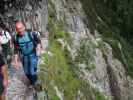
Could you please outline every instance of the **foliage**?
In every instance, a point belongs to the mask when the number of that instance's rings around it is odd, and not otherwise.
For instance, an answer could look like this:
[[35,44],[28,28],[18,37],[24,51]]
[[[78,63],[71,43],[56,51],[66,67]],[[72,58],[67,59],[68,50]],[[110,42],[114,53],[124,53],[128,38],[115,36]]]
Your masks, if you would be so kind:
[[70,43],[71,41],[71,39],[69,33],[65,31],[64,26],[64,22],[63,21],[59,21],[55,20],[51,17],[48,18],[49,22],[48,20],[49,23],[48,24],[49,27],[50,37],[49,39],[52,40],[50,39],[55,39],[56,40],[57,39],[62,38],[69,41]]
[[131,0],[102,0],[98,1],[100,0],[95,0],[96,10],[96,11],[98,15],[99,16],[100,16],[103,21],[107,23],[110,28],[111,29],[116,32],[116,34],[122,35],[125,40],[128,40],[128,42],[132,42],[133,34],[132,35],[133,31],[133,26],[132,24],[133,20],[132,18],[133,14],[132,9],[133,11],[133,1]]
[[[79,72],[78,68],[77,63],[74,62],[71,57],[69,52],[66,48],[63,50],[62,50],[60,45],[57,41],[57,38],[51,37],[49,41],[49,50],[53,55],[50,57],[49,58],[47,66],[49,75],[49,82],[50,84],[52,82],[54,85],[58,87],[60,91],[64,93],[64,99],[67,100],[75,100],[73,99],[77,97],[78,90],[79,92],[80,90],[82,94],[83,92],[83,96],[80,97],[86,100],[102,100],[98,98],[106,98],[101,93],[90,87],[89,83],[88,83],[80,78],[79,79],[78,70]],[[82,62],[82,61],[90,59],[89,61],[94,60],[93,56],[87,51],[91,51],[91,53],[95,53],[93,49],[95,48],[95,45],[86,39],[80,42],[82,43],[80,50],[79,51],[80,56],[82,56],[80,60],[78,61]],[[54,30],[50,31],[56,34],[53,35],[58,35],[54,32],[58,32],[59,33],[63,31],[63,29],[62,27],[58,27],[58,24],[57,27],[61,29],[53,28],[51,28],[55,25],[51,25],[52,27],[50,28]],[[49,84],[51,86],[47,86],[49,87],[48,90],[49,91],[52,91],[51,87],[54,87]],[[83,57],[82,55],[82,49],[86,51]],[[52,97],[52,95],[55,95],[55,91],[54,93],[51,92],[50,97]],[[66,41],[68,40],[64,37],[66,40]],[[53,100],[55,99],[53,97],[53,99],[51,98]],[[69,38],[69,37],[70,36],[66,37]],[[85,58],[87,57],[88,59]],[[90,93],[92,94],[87,94]],[[96,99],[93,98],[95,97]],[[105,100],[107,99],[102,99]],[[50,24],[52,24],[51,22]],[[54,22],[53,24],[55,24]],[[86,43],[87,41],[87,45]],[[89,59],[88,57],[89,55]],[[89,64],[88,62],[87,64]]]
[[[52,53],[51,54],[49,57],[47,54],[42,55],[45,57],[46,63],[43,65],[41,67],[46,70],[48,76],[46,76],[45,74],[43,75],[49,78],[45,79],[43,79],[47,81],[46,83],[46,87],[47,87],[50,100],[57,100],[59,99],[56,94],[56,92],[54,88],[54,86],[57,86],[60,92],[62,92],[64,95],[64,100],[73,100],[77,98],[78,96],[78,91],[82,92],[81,93],[80,96],[81,100],[102,100],[98,98],[103,98],[103,100],[106,100],[104,96],[104,95],[93,88],[87,82],[80,78],[78,74],[79,70],[77,64],[77,62],[74,62],[71,56],[69,50],[68,52],[67,48],[62,49],[61,46],[57,40],[58,39],[60,38],[65,40],[68,44],[72,44],[72,40],[70,34],[65,30],[64,25],[65,24],[64,21],[57,21],[54,12],[54,4],[53,6],[49,0],[50,4],[49,7],[48,28],[50,34],[49,41],[49,47],[48,51]],[[91,57],[89,61],[93,60],[93,59],[92,55],[87,51],[90,50],[93,52],[90,53],[95,53],[92,51],[95,51],[91,49],[95,48],[93,43],[92,43],[86,39],[86,41],[83,41],[82,40],[82,45],[80,49],[85,48],[84,49],[84,51],[80,50],[78,54],[82,57],[80,62],[83,62],[84,58],[87,56]],[[86,55],[85,53],[83,57],[81,54],[83,52],[86,51]],[[86,42],[89,43],[86,45]],[[89,44],[90,42],[91,44],[90,46]],[[88,59],[84,59],[86,60],[88,60]],[[86,47],[84,46],[88,46]],[[87,64],[89,64],[88,62]]]
[[96,99],[94,100],[107,100],[107,98],[105,98],[105,96],[98,91],[93,92],[95,93]]
[[[110,44],[113,49],[113,55],[117,58],[122,62],[126,69],[128,74],[133,77],[133,50],[132,52],[133,46],[131,45],[133,42],[133,30],[132,32],[133,26],[132,24],[133,20],[132,18],[133,14],[132,10],[133,8],[133,2],[130,0],[131,1],[123,0],[124,1],[118,0],[101,0],[103,1],[96,0],[93,2],[90,0],[82,0],[81,2],[83,6],[84,10],[87,15],[88,18],[91,19],[90,15],[93,16],[94,16],[92,21],[89,22],[94,23],[95,23],[93,27],[98,30],[101,35],[102,33],[102,38],[104,41],[105,42]],[[86,5],[89,5],[92,4],[91,7]],[[119,47],[120,44],[122,48]],[[91,11],[90,9],[91,8]],[[87,10],[88,9],[90,10]]]
[[[66,62],[68,62],[68,59],[66,55],[65,57],[65,53],[62,49],[61,51],[60,45],[58,45],[58,42],[57,42],[53,40],[54,41],[51,41],[49,50],[53,53],[53,56],[48,58],[51,59],[48,62],[48,66],[47,64],[48,68],[50,77],[49,79],[49,83],[53,82],[55,86],[57,86],[61,92],[62,91],[64,94],[64,99],[67,100],[74,100],[75,97],[76,99],[77,93],[79,90],[83,93],[83,97],[80,97],[86,100],[101,100],[103,99],[100,99],[101,98],[105,98],[104,97],[101,93],[90,87],[90,85],[78,77],[76,73],[76,67],[75,70],[71,70],[76,66],[71,66],[71,64]],[[51,85],[48,87],[48,91],[50,91],[49,94],[50,94],[51,100],[57,100],[54,98],[53,97],[55,94],[55,90],[52,89],[53,85],[48,84]],[[69,58],[70,62],[69,60],[70,63],[71,62],[71,58],[70,60]],[[93,96],[96,98],[96,99],[93,98]],[[54,92],[52,92],[53,90]],[[106,100],[104,99],[103,100]]]
[[95,50],[96,46],[95,46],[94,42],[93,42],[89,40],[88,39],[87,37],[86,39],[82,40],[81,40],[80,44],[80,48],[79,49],[76,57],[75,58],[75,62],[78,64],[85,64],[86,65],[86,69],[90,70],[95,68],[95,57],[94,59],[95,54]]
[[96,26],[95,28],[96,20],[97,19],[96,16],[97,18],[94,5],[94,1],[92,0],[80,0],[80,1],[82,4],[82,6],[87,16],[87,20],[85,20],[86,25],[88,25],[88,29],[89,28],[91,33],[93,34],[95,30]]
[[[128,74],[132,77],[133,77],[133,65],[132,67],[133,63],[133,53],[132,51],[133,47],[126,41],[125,40],[125,39],[115,32],[114,33],[112,29],[109,28],[111,27],[107,26],[109,25],[104,22],[99,21],[97,24],[97,28],[98,30],[102,35],[102,37],[103,41],[111,45],[111,46],[113,50],[113,54],[115,57],[116,58],[120,60],[123,64]],[[121,49],[120,47],[121,45]]]

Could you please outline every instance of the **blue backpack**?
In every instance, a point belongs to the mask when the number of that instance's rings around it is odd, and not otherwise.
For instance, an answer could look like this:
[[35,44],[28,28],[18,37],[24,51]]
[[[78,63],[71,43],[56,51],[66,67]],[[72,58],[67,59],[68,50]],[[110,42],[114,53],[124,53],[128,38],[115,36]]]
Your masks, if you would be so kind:
[[25,37],[28,37],[28,41],[23,41],[25,42],[21,41],[20,42],[20,38],[18,34],[15,36],[15,44],[17,48],[21,54],[27,56],[25,55],[29,55],[33,53],[36,53],[37,40],[36,36],[37,37],[35,32],[27,31],[27,35],[26,33],[27,36]]

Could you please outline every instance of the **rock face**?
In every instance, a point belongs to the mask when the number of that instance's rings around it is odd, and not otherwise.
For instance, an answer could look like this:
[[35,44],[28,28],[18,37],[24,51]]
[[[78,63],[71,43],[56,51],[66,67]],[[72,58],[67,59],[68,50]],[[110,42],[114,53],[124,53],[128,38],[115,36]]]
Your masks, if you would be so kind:
[[[2,20],[6,22],[8,27],[14,29],[12,25],[10,27],[10,23],[14,23],[13,21],[17,19],[22,19],[26,24],[27,28],[37,31],[41,31],[47,40],[48,38],[47,26],[49,30],[51,27],[46,25],[51,21],[49,20],[54,20],[54,23],[59,22],[61,22],[64,27],[63,28],[65,32],[69,33],[69,34],[71,38],[71,43],[63,38],[58,38],[59,42],[62,46],[64,48],[66,47],[68,51],[70,56],[74,62],[79,54],[82,59],[77,63],[79,64],[75,64],[79,69],[78,76],[79,76],[81,80],[85,80],[88,84],[89,83],[92,88],[96,89],[102,93],[109,100],[132,100],[133,96],[132,92],[133,90],[133,80],[128,76],[124,66],[123,63],[116,58],[114,57],[112,48],[109,43],[104,42],[99,34],[95,29],[94,33],[93,34],[89,26],[85,21],[89,20],[86,15],[81,2],[78,0],[48,0],[50,1],[44,0],[15,0],[9,5],[11,9],[7,9],[6,6],[6,2],[8,2],[11,0],[5,0],[1,1],[5,6],[5,12],[2,12],[1,16]],[[63,89],[61,89],[55,85],[56,89],[55,89],[58,95],[57,96],[59,95],[60,100],[66,100],[63,94]],[[78,91],[77,92],[78,96],[73,99],[74,100],[83,100],[79,98],[81,98],[83,94]],[[86,48],[85,51],[80,53],[79,51],[82,51],[82,48],[80,48],[83,44],[85,48]],[[92,96],[92,100],[99,100]],[[53,36],[50,33],[49,38]],[[87,70],[87,68],[91,69],[92,70]],[[21,84],[22,88],[23,90],[23,84],[22,86]],[[81,42],[85,40],[85,42]],[[16,80],[16,78],[14,79],[12,80]],[[33,99],[29,99],[27,100],[31,100]],[[85,46],[88,46],[88,48],[86,47]],[[22,94],[25,95],[27,94]],[[83,99],[86,100],[88,99]]]
[[[114,52],[109,44],[103,42],[104,46],[104,48],[97,48],[97,47],[93,49],[94,52],[95,53],[90,55],[94,56],[94,61],[95,67],[93,70],[89,71],[84,68],[88,65],[82,64],[80,71],[84,73],[81,74],[81,77],[90,83],[92,87],[97,88],[103,93],[107,96],[112,100],[131,100],[131,99],[133,96],[133,95],[130,94],[131,88],[129,88],[133,86],[133,84],[131,84],[131,80],[128,79],[129,76],[126,73],[126,71],[124,65],[118,59],[113,56],[113,52]],[[52,5],[54,5],[56,15],[55,13],[55,15],[57,20],[64,20],[64,25],[67,32],[69,32],[73,39],[71,49],[69,49],[72,57],[76,56],[78,50],[80,45],[81,45],[80,42],[82,39],[86,39],[86,38],[91,41],[90,45],[93,44],[99,45],[99,44],[102,40],[98,34],[96,33],[95,37],[89,30],[91,30],[87,26],[84,21],[86,18],[86,16],[81,3],[79,0],[73,1],[75,0],[50,0]],[[98,40],[99,38],[100,40],[100,41]],[[87,51],[90,52],[92,51]]]
[[[48,3],[47,5],[47,0],[37,0],[39,1],[33,0],[12,0],[14,1],[8,0],[2,0],[1,3],[2,1],[1,6],[1,8],[3,8],[1,13],[1,17],[5,24],[6,22],[7,26],[7,27],[13,30],[14,30],[14,29],[13,25],[16,20],[23,20],[25,23],[27,27],[27,29],[31,29],[35,31],[39,31],[45,33],[46,31],[47,20],[48,12],[47,7]],[[4,11],[6,12],[3,12]]]

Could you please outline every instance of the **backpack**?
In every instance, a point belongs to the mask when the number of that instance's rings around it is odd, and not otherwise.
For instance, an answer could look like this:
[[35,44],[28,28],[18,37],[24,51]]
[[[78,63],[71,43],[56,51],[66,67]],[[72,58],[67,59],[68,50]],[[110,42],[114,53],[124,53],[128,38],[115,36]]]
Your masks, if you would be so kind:
[[[1,37],[5,36],[8,41],[10,40],[6,33],[7,32],[9,31],[5,31],[5,30],[1,32]],[[8,34],[11,36],[9,33]]]
[[29,39],[29,41],[21,43],[19,43],[19,37],[17,33],[15,36],[15,37],[14,41],[17,48],[21,54],[25,55],[29,55],[35,52],[36,54],[37,41],[37,37],[35,32],[27,31],[27,36]]
[[6,31],[4,31],[4,34],[8,40],[7,34],[6,36]]
[[[0,36],[5,37],[6,40],[7,38],[8,42],[3,44],[4,43],[1,43],[2,51],[3,53],[8,54],[7,50],[8,51],[10,52],[10,40],[6,33],[6,31],[3,31],[2,35]],[[10,35],[10,34],[9,33],[9,35]]]

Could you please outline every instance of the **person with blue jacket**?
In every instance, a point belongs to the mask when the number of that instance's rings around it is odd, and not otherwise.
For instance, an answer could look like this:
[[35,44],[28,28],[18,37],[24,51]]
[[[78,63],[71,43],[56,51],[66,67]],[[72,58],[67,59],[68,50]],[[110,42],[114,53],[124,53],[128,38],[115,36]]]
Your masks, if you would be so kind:
[[39,38],[38,34],[36,32],[28,31],[27,32],[25,24],[21,21],[17,21],[16,24],[16,32],[14,36],[14,41],[15,61],[17,66],[19,56],[20,57],[25,74],[29,80],[31,85],[35,85],[37,81],[37,72],[38,60],[38,56],[39,56],[37,52],[39,52],[40,49],[41,51],[41,40]]

